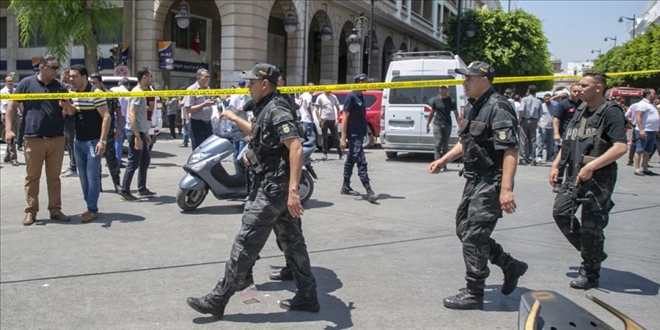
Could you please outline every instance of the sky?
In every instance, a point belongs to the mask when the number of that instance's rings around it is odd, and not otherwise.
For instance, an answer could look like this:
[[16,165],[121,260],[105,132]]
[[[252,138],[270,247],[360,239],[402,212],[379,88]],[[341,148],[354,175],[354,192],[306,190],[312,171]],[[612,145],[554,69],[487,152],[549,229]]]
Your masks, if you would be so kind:
[[[599,54],[591,50],[601,50],[603,54],[614,46],[614,40],[604,41],[605,37],[617,38],[617,46],[630,39],[628,32],[632,22],[624,19],[623,23],[618,22],[620,15],[632,18],[633,14],[641,18],[641,12],[649,0],[577,0],[569,1],[555,0],[551,1],[533,0],[511,0],[511,9],[519,8],[536,16],[543,22],[544,33],[549,41],[548,48],[551,54],[551,59],[562,59],[562,67],[566,72],[567,62],[578,62],[595,59]],[[503,9],[508,10],[508,0],[500,0]]]

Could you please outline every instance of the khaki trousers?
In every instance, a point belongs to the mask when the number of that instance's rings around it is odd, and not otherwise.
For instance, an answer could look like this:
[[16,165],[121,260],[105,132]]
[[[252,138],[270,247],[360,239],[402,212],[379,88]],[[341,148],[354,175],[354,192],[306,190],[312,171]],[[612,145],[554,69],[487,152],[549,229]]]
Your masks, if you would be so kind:
[[28,206],[26,207],[25,212],[36,214],[39,210],[39,193],[42,168],[45,162],[48,196],[49,199],[48,208],[51,214],[61,211],[61,186],[60,175],[64,154],[64,146],[65,140],[63,136],[51,138],[27,137],[24,140],[24,151],[26,166],[25,193]]

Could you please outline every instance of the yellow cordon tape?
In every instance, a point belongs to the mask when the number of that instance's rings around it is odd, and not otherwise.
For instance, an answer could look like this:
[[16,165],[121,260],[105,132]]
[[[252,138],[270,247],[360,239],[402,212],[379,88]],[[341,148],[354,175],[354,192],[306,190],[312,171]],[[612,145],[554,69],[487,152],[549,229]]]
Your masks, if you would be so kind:
[[[448,79],[444,80],[431,80],[415,81],[368,83],[338,84],[332,85],[297,86],[286,86],[277,88],[281,93],[285,94],[309,92],[339,91],[348,90],[367,90],[396,89],[445,86],[451,86],[462,84],[463,79]],[[248,94],[250,91],[246,88],[239,89],[229,88],[223,89],[189,90],[165,90],[130,92],[104,92],[76,93],[74,97],[81,98],[109,98],[132,97],[164,97],[195,96],[222,96],[236,94]],[[513,83],[533,81],[558,80],[578,79],[582,76],[575,75],[557,76],[553,75],[551,76],[507,77],[495,78],[493,83]],[[0,100],[40,100],[63,99],[62,93],[37,93],[33,94],[0,94]],[[611,73],[606,74],[610,77],[638,74],[660,73],[660,70],[645,70],[643,71],[638,71]]]

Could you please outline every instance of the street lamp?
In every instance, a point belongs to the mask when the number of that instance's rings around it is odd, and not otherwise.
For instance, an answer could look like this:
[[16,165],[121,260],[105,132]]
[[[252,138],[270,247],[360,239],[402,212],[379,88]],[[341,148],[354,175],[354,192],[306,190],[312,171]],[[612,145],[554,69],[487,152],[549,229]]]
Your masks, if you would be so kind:
[[175,19],[178,27],[182,29],[187,29],[190,24],[191,15],[190,14],[190,7],[186,1],[182,0],[179,6],[179,10],[175,16]]
[[347,37],[346,42],[348,46],[348,50],[352,53],[356,53],[360,50],[362,43],[362,38],[361,38],[364,22],[366,20],[368,20],[370,25],[368,33],[365,37],[369,42],[368,58],[367,71],[366,73],[369,77],[371,66],[371,57],[378,54],[378,45],[374,42],[372,40],[373,23],[374,7],[376,0],[371,0],[371,19],[367,18],[361,15],[354,19],[354,25],[355,27],[351,30],[351,34]]
[[633,18],[626,17],[621,15],[618,21],[620,23],[624,22],[623,21],[623,19],[631,20],[633,25],[633,39],[635,38],[636,34],[636,16],[634,13]]
[[471,38],[475,36],[476,32],[476,27],[474,23],[475,22],[471,22],[468,26],[466,30],[466,34],[468,38]]
[[607,35],[604,39],[605,43],[606,42],[609,40],[613,40],[614,42],[614,47],[616,47],[617,39],[617,37],[616,36],[612,38],[613,37],[607,37]]
[[327,22],[326,22],[320,31],[320,37],[322,42],[326,42],[330,40],[331,40],[333,32],[331,28],[328,24]]
[[294,33],[297,29],[298,23],[297,17],[293,8],[291,4],[285,14],[284,23],[283,21],[285,32],[288,34]]
[[596,52],[600,54],[598,55],[602,54],[602,53],[601,49],[595,50],[597,49],[592,49],[591,52],[592,54]]

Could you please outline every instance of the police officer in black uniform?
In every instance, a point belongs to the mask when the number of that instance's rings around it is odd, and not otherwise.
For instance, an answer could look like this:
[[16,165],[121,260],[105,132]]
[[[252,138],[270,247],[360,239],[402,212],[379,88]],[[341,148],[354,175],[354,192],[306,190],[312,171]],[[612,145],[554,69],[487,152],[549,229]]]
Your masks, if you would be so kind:
[[453,149],[439,159],[430,164],[428,169],[431,174],[437,173],[448,163],[462,156],[464,164],[463,176],[467,179],[462,198],[456,214],[456,232],[463,245],[463,255],[466,268],[466,276],[467,286],[456,295],[443,299],[445,307],[456,309],[483,309],[483,301],[485,281],[489,274],[488,261],[502,268],[504,275],[504,282],[500,291],[505,295],[512,293],[516,287],[519,279],[527,270],[527,264],[512,258],[495,240],[490,237],[502,212],[515,213],[516,205],[513,193],[513,186],[518,156],[517,121],[515,112],[510,102],[492,88],[494,69],[484,62],[474,61],[466,68],[457,68],[456,72],[466,76],[463,86],[469,102],[465,117],[459,128],[460,139]]
[[[608,256],[604,251],[604,239],[603,230],[608,225],[610,211],[614,205],[611,198],[616,181],[617,171],[616,160],[626,153],[625,118],[620,104],[605,99],[606,77],[602,72],[589,71],[584,73],[579,83],[579,95],[583,102],[578,108],[567,128],[560,153],[569,157],[557,157],[552,165],[549,180],[552,186],[558,180],[560,163],[567,164],[566,179],[563,185],[563,192],[557,195],[553,209],[553,216],[560,230],[568,240],[581,254],[582,262],[578,278],[570,282],[570,287],[578,289],[586,289],[597,287],[599,282],[601,263]],[[575,216],[576,208],[582,206],[581,224]]]
[[280,72],[275,66],[261,62],[248,72],[242,71],[241,78],[248,80],[251,97],[257,101],[254,111],[254,117],[250,123],[236,116],[230,111],[224,112],[220,115],[234,122],[243,131],[250,134],[249,148],[244,157],[244,161],[251,172],[253,186],[245,206],[241,229],[237,235],[225,268],[224,276],[210,293],[200,298],[188,298],[187,302],[190,307],[199,312],[221,318],[228,300],[243,284],[249,271],[267,240],[272,230],[274,230],[282,246],[287,263],[291,269],[297,289],[294,298],[280,301],[280,306],[285,309],[313,312],[319,311],[316,289],[316,282],[311,270],[310,262],[299,219],[304,212],[297,190],[302,169],[302,148],[294,118],[295,112],[286,101],[281,100],[276,93],[276,85]]

